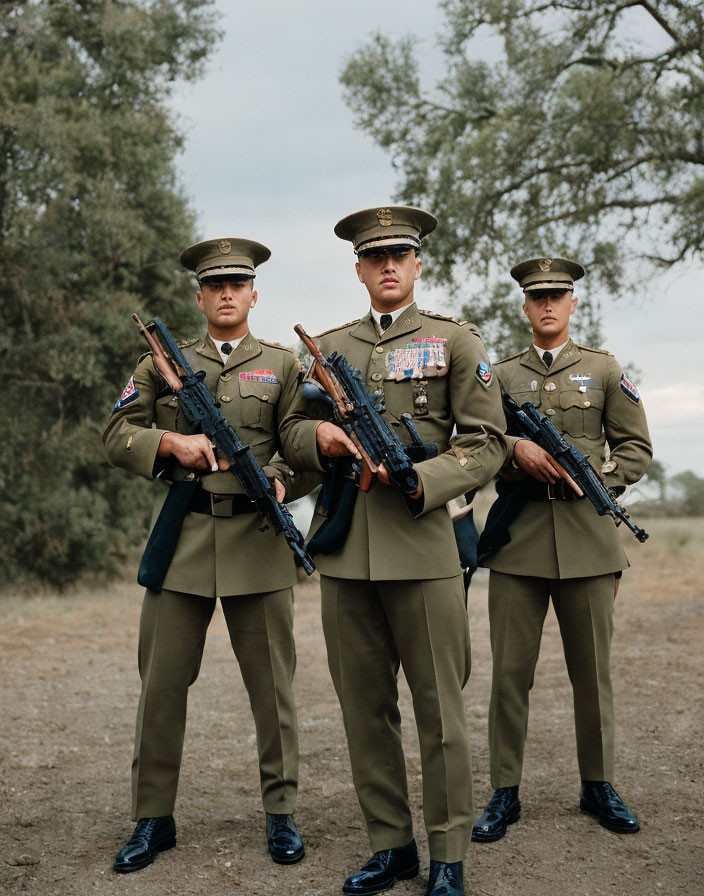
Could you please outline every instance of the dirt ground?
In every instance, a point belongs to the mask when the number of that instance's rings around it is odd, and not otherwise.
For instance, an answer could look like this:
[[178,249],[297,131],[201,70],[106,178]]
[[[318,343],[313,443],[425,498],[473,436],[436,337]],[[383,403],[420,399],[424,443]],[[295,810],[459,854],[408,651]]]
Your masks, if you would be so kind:
[[[303,863],[290,867],[274,866],[266,852],[251,713],[219,608],[211,626],[201,675],[192,690],[177,812],[178,845],[142,872],[119,877],[110,870],[114,856],[129,835],[129,770],[138,690],[136,645],[140,598],[139,587],[131,583],[61,596],[3,598],[0,637],[2,679],[0,749],[0,892],[44,896],[203,894],[338,894],[344,877],[369,857],[368,845],[351,780],[340,714],[327,669],[319,615],[319,590],[314,581],[297,587],[296,628],[299,661],[296,682],[301,744],[301,782],[297,820],[308,849]],[[703,770],[702,674],[704,562],[701,550],[704,521],[649,521],[652,537],[646,545],[628,544],[633,567],[625,577],[617,601],[613,667],[618,724],[616,786],[641,819],[642,833],[629,837],[611,834],[577,809],[579,779],[575,755],[571,695],[554,614],[548,616],[533,695],[523,783],[521,819],[497,845],[471,845],[465,863],[466,893],[498,896],[704,894],[701,805]],[[474,757],[475,804],[478,812],[490,796],[486,727],[490,681],[486,573],[478,574],[469,595],[474,670],[465,693]],[[394,887],[397,895],[425,893],[428,859],[421,815],[419,753],[408,689],[403,681],[401,695],[410,788],[421,855],[420,877]]]

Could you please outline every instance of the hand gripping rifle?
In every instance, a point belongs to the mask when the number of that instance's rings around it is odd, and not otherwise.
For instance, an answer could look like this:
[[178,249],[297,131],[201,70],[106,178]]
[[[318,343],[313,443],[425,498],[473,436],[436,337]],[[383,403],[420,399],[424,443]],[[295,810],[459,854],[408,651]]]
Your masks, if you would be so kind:
[[372,397],[364,384],[361,373],[347,361],[344,355],[334,352],[325,359],[318,346],[299,324],[293,328],[311,353],[312,359],[304,387],[304,395],[311,400],[326,399],[331,406],[335,423],[345,430],[358,449],[362,457],[360,489],[368,491],[380,466],[384,466],[391,482],[405,494],[413,495],[417,491],[419,483],[418,474],[413,468],[413,463],[437,456],[437,446],[423,444],[409,413],[403,413],[400,418],[411,439],[411,445],[405,446],[381,416],[384,411],[383,396]]
[[530,401],[520,406],[510,395],[504,394],[502,399],[510,433],[530,440],[539,445],[558,462],[591,502],[600,516],[611,515],[617,527],[623,522],[634,534],[641,543],[649,537],[647,532],[633,522],[623,506],[619,503],[615,492],[605,484],[588,461],[588,457],[566,441],[548,418],[541,415]]
[[308,575],[314,572],[315,566],[305,547],[304,537],[296,527],[292,516],[287,507],[276,500],[275,491],[247,445],[243,443],[234,430],[221,413],[204,381],[205,371],[194,372],[167,328],[159,318],[155,318],[145,326],[137,315],[133,313],[133,318],[152,350],[155,366],[175,393],[179,393],[180,405],[187,420],[202,431],[229,462],[230,468],[239,481],[245,493],[254,503],[258,511],[269,520],[277,534],[282,533],[295,558],[297,565],[302,565]]

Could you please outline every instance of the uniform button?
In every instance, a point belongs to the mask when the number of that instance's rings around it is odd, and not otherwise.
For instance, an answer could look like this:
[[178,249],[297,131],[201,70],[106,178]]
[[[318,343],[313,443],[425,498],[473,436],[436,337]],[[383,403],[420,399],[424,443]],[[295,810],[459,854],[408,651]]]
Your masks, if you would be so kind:
[[547,382],[544,387],[545,391],[550,392],[552,392],[556,390],[556,384],[553,382]]
[[584,401],[584,407],[589,407],[591,406],[591,402],[589,400],[585,400],[587,401]]
[[382,377],[381,373],[376,372],[378,373],[373,373],[371,376],[371,380],[375,382],[381,381]]
[[406,318],[404,323],[408,325],[411,324],[411,320],[410,318]]
[[382,354],[384,351],[384,347],[382,346],[377,346],[375,350],[377,353]]
[[545,413],[550,416],[554,415],[555,413],[555,409],[553,408],[547,408]]
[[221,373],[220,378],[221,380],[225,382],[229,381],[231,377],[231,373],[223,372],[225,373]]
[[269,399],[269,395],[268,393],[264,393],[262,396],[262,400],[264,401],[268,401]]
[[175,396],[169,401],[169,405],[172,407],[176,407],[178,404],[178,400]]
[[231,401],[232,400],[230,396],[225,394],[223,394],[219,396],[219,400],[226,403]]
[[380,396],[384,394],[384,392],[382,388],[378,388],[372,392],[372,395],[376,396]]
[[251,343],[247,343],[245,346],[245,350],[247,350],[247,351],[251,349]]

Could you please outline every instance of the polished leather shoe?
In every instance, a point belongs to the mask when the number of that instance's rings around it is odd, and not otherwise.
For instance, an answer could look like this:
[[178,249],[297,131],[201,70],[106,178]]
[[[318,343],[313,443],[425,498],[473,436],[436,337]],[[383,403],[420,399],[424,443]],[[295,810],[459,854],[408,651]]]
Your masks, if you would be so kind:
[[465,896],[463,881],[463,873],[462,862],[449,863],[431,860],[428,888],[426,896]]
[[273,861],[279,864],[294,864],[300,861],[306,854],[302,840],[290,814],[273,814],[266,812],[266,832],[269,852]]
[[418,874],[419,864],[416,844],[413,840],[404,846],[376,852],[366,864],[358,871],[347,878],[342,888],[343,893],[359,896],[369,896],[390,889],[397,881],[413,878]]
[[172,815],[157,817],[143,818],[138,821],[133,834],[129,841],[117,855],[113,867],[117,873],[126,873],[142,869],[152,863],[159,852],[170,849],[175,846],[176,838],[176,832],[175,823]]
[[504,787],[496,789],[491,799],[484,810],[473,825],[471,841],[485,843],[494,842],[500,839],[505,835],[508,825],[516,822],[520,816],[520,802],[518,798],[518,786]]
[[583,780],[580,807],[582,811],[596,816],[602,826],[613,832],[620,833],[634,833],[639,831],[640,827],[637,817],[627,808],[609,781],[589,781]]

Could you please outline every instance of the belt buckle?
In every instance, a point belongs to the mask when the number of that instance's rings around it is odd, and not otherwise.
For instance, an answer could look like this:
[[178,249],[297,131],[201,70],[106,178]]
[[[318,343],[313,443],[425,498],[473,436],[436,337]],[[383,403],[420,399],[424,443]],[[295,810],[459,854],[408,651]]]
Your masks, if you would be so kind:
[[559,483],[547,483],[547,491],[548,501],[553,501],[557,500],[558,496],[556,493],[556,485],[559,485]]
[[232,496],[226,495],[219,495],[212,493],[210,494],[211,512],[212,517],[231,517],[233,514],[233,501]]

